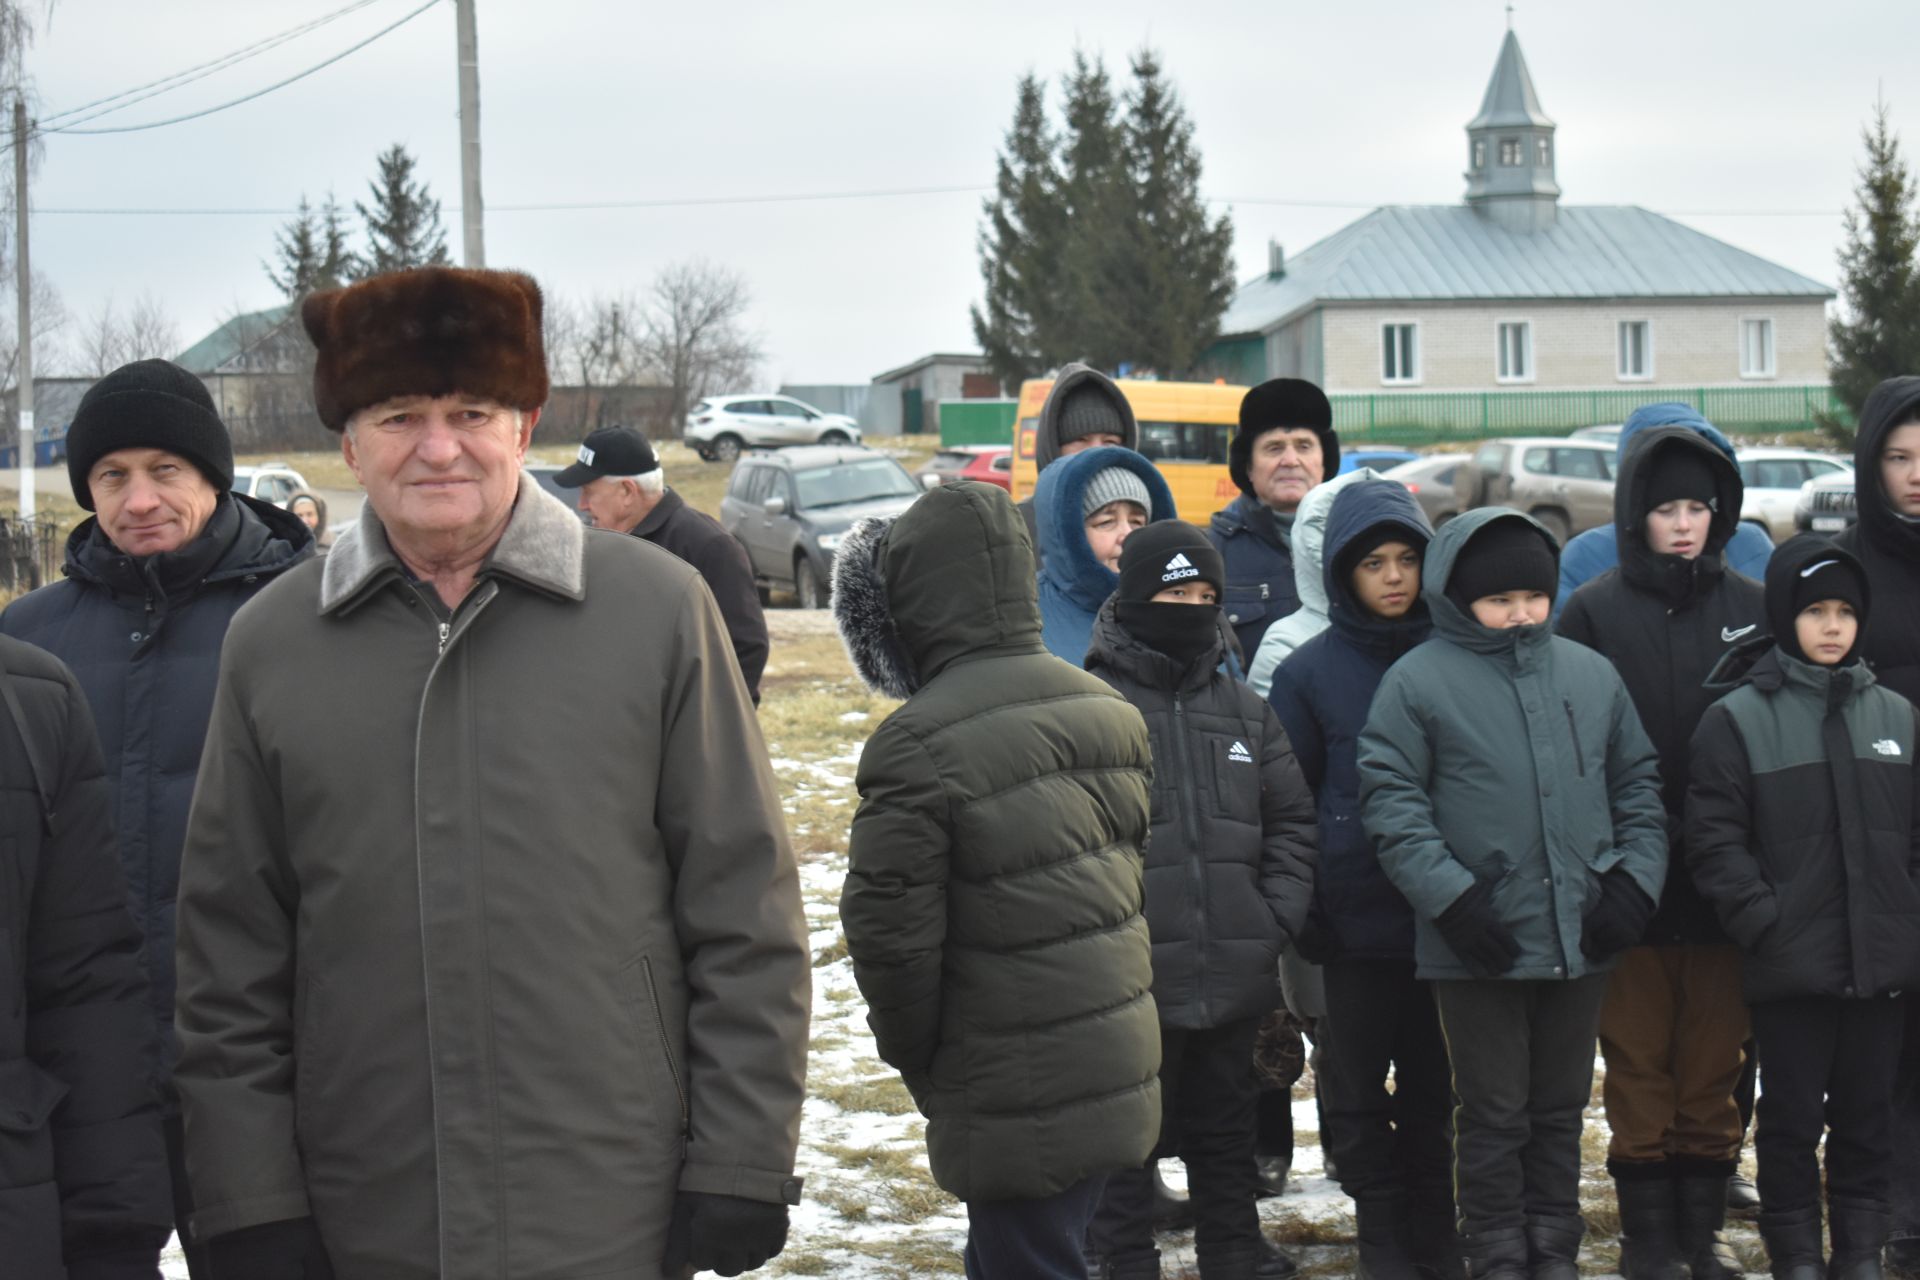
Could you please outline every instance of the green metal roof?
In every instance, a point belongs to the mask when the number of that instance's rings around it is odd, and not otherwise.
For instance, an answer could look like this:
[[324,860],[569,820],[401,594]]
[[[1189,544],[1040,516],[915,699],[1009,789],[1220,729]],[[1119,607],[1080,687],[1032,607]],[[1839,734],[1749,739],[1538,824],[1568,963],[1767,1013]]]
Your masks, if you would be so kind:
[[239,357],[261,343],[290,319],[293,309],[289,303],[279,306],[237,316],[227,321],[181,353],[174,361],[196,375],[204,376],[222,371]]

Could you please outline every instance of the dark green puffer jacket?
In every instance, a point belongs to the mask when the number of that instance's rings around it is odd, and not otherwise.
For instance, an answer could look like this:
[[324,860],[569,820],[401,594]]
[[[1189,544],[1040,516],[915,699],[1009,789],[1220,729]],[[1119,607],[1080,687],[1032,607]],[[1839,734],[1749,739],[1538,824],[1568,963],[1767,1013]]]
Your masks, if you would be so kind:
[[1150,743],[1140,714],[1097,678],[1049,655],[1041,645],[1031,542],[1003,490],[961,482],[928,492],[895,522],[863,521],[836,554],[833,610],[856,667],[871,686],[908,700],[875,731],[863,750],[841,913],[847,943],[881,1057],[899,1071],[926,1117],[931,1170],[938,1185],[965,1201],[1045,1197],[1095,1174],[1142,1165],[1157,1137],[1159,1041],[1143,895],[1142,850],[1149,828]]
[[1434,636],[1395,663],[1379,685],[1358,744],[1362,821],[1384,871],[1416,911],[1416,966],[1422,979],[1458,979],[1473,976],[1444,941],[1433,921],[1477,880],[1493,881],[1493,905],[1522,948],[1509,979],[1569,979],[1612,967],[1590,962],[1580,947],[1584,917],[1598,899],[1598,877],[1618,867],[1656,902],[1662,889],[1668,857],[1657,754],[1613,665],[1586,646],[1553,635],[1546,625],[1494,631],[1479,624],[1444,593],[1458,553],[1471,536],[1494,520],[1521,521],[1540,529],[1528,516],[1502,508],[1480,508],[1449,521],[1433,539],[1424,566],[1422,593],[1433,619]]

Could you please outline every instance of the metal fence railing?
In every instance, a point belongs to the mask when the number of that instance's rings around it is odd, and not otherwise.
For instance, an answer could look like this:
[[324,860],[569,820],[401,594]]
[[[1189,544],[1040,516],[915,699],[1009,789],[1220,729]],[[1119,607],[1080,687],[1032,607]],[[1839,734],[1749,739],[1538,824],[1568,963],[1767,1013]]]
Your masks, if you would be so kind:
[[1541,391],[1331,393],[1335,424],[1343,441],[1421,444],[1507,435],[1562,434],[1582,426],[1621,422],[1642,404],[1675,401],[1690,404],[1725,432],[1747,434],[1815,429],[1817,413],[1848,421],[1851,417],[1827,384]]
[[52,516],[41,515],[32,520],[23,520],[16,512],[0,511],[0,595],[11,597],[39,587],[57,576],[64,550],[61,526]]

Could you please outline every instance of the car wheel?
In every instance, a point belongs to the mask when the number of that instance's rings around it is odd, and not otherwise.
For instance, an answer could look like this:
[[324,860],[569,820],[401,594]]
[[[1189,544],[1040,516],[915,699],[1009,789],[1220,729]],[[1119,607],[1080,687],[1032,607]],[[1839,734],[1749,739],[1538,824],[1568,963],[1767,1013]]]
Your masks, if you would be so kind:
[[716,437],[711,446],[711,455],[713,460],[725,463],[733,463],[742,451],[742,440],[736,435],[728,433]]
[[822,433],[818,440],[821,445],[836,446],[846,445],[852,443],[849,435],[843,431],[836,429],[832,429]]
[[1553,509],[1542,509],[1530,513],[1535,520],[1544,527],[1560,546],[1564,546],[1570,537],[1571,531],[1570,521],[1564,513]]
[[804,609],[818,609],[826,607],[826,591],[811,560],[803,555],[795,560],[795,589],[798,606]]

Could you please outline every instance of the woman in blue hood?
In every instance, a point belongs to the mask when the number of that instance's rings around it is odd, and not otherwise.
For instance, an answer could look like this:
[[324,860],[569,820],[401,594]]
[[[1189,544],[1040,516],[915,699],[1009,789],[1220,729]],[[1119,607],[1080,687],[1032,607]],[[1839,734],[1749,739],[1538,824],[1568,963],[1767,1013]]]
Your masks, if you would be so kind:
[[1178,518],[1167,483],[1150,460],[1135,451],[1117,446],[1101,446],[1059,459],[1041,473],[1034,496],[1040,543],[1036,549],[1043,563],[1038,582],[1044,646],[1052,653],[1078,667],[1085,663],[1098,610],[1119,585],[1118,573],[1095,555],[1087,534],[1088,497],[1101,473],[1114,469],[1137,478],[1140,484],[1124,488],[1147,497],[1146,522]]

